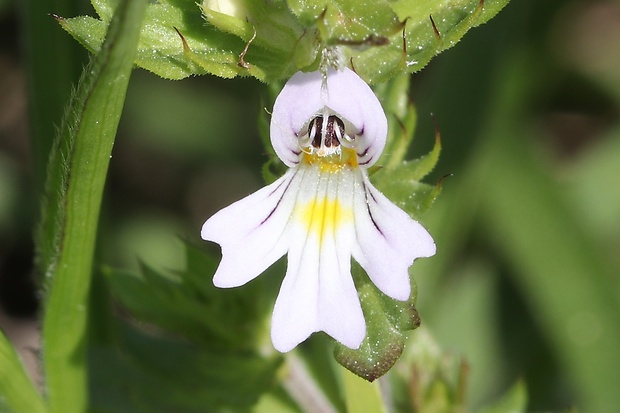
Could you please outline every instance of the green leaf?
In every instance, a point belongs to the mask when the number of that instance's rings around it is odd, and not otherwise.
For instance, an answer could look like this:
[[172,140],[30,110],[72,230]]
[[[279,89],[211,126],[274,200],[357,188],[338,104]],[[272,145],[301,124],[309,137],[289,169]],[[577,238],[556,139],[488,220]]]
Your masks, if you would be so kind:
[[[313,38],[307,35],[282,2],[239,2],[242,15],[238,17],[226,15],[208,7],[208,1],[201,5],[191,0],[162,0],[148,6],[140,38],[136,60],[137,65],[162,77],[170,79],[181,79],[194,74],[212,74],[226,78],[238,76],[253,76],[264,81],[272,79],[288,77],[300,67],[311,65],[317,56]],[[88,17],[60,19],[61,26],[92,52],[99,49],[111,11],[115,8],[116,0],[93,2],[101,20]]]
[[426,65],[431,58],[443,51],[455,45],[464,35],[470,29],[484,23],[497,14],[501,9],[507,5],[509,0],[452,0],[440,2],[428,0],[424,1],[412,0],[398,0],[393,4],[393,8],[399,19],[406,23],[405,36],[407,47],[406,65],[409,72],[416,72]]
[[339,46],[341,63],[351,64],[359,75],[370,83],[380,83],[402,74],[415,72],[423,68],[434,56],[456,44],[469,29],[485,22],[496,14],[507,4],[509,0],[453,0],[442,2],[409,0],[389,1],[321,0],[288,0],[290,7],[307,29],[317,27],[322,43],[322,47]]
[[[369,18],[376,24],[367,23],[371,28],[387,18],[388,14],[395,14],[400,24],[398,28],[388,25],[389,30],[381,33],[387,36],[387,41],[382,41],[381,45],[374,44],[374,37],[364,45],[367,47],[347,46],[346,61],[351,61],[358,74],[370,83],[379,83],[404,73],[412,73],[421,70],[434,56],[456,44],[469,29],[485,22],[500,11],[508,2],[508,0],[454,0],[439,2],[431,1],[402,0],[388,3],[392,9],[388,13],[385,9]],[[345,2],[353,5],[359,14],[364,14],[364,4],[358,4],[352,0]],[[345,14],[341,19],[349,22],[349,16]],[[340,43],[345,45],[350,42],[341,40]],[[377,2],[379,8],[382,2]]]
[[[218,6],[222,3],[203,0],[202,9],[207,21],[224,32],[233,34],[241,39],[244,45],[239,54],[237,65],[250,74],[262,80],[271,80],[289,77],[300,68],[304,68],[316,63],[318,49],[313,31],[303,27],[291,12],[284,1],[273,1],[239,0],[233,1],[234,13],[229,10],[221,10]],[[252,71],[256,66],[264,77],[256,76]]]
[[[233,37],[224,34],[205,23],[198,5],[192,0],[163,1],[148,5],[140,35],[135,61],[137,65],[166,79],[181,79],[193,74],[211,73],[226,78],[234,77],[242,71],[236,66],[239,56],[230,49],[238,43]],[[93,2],[101,20],[86,16],[59,19],[61,26],[90,51],[95,53],[100,49],[111,11],[116,8],[117,0]],[[204,67],[196,66],[188,56],[191,52],[199,54]],[[190,50],[184,48],[185,43]]]
[[257,402],[261,395],[275,387],[275,376],[283,360],[282,356],[264,345],[268,339],[264,322],[272,307],[271,291],[275,291],[275,286],[261,280],[278,277],[263,277],[240,289],[216,289],[210,280],[218,263],[194,246],[186,244],[186,268],[182,271],[161,273],[143,265],[140,274],[108,269],[104,271],[113,295],[132,316],[132,322],[113,321],[116,340],[111,348],[101,346],[92,349],[91,365],[95,391],[94,404],[101,408],[112,409],[116,406],[115,412],[170,412],[198,413],[226,408],[244,411]]
[[401,174],[410,180],[420,180],[429,174],[434,168],[438,161],[441,150],[441,141],[438,132],[437,132],[434,146],[431,152],[419,158],[409,162],[404,163],[400,166],[401,170]]
[[97,13],[105,22],[109,23],[113,16],[115,10],[118,6],[120,0],[91,0],[91,3]]
[[39,267],[49,283],[43,324],[44,360],[50,411],[60,413],[85,411],[87,403],[85,346],[92,264],[100,207],[107,169],[133,63],[140,25],[146,4],[146,0],[132,0],[122,2],[110,24],[105,43],[84,74],[50,156],[46,194],[42,207],[42,219],[37,239]]
[[[337,65],[351,65],[363,78],[371,83],[383,82],[400,74],[413,72],[421,69],[438,53],[454,45],[470,28],[492,18],[509,0],[453,0],[442,2],[403,0],[394,2],[367,0],[298,0],[278,1],[232,0],[225,2],[204,0],[200,5],[191,0],[160,0],[149,5],[140,40],[136,64],[165,78],[180,79],[190,75],[210,73],[221,77],[252,76],[267,82],[289,77],[298,70],[316,70],[325,50],[329,61]],[[62,27],[93,52],[98,50],[112,11],[116,6],[117,0],[92,0],[101,20],[83,17],[61,20]]]
[[23,364],[14,348],[4,333],[0,329],[0,408],[3,403],[10,412],[21,413],[21,412],[36,413],[45,413],[47,410],[43,399],[28,376]]
[[439,137],[437,136],[434,147],[431,152],[415,160],[402,162],[398,165],[391,168],[385,168],[380,171],[383,173],[376,175],[381,177],[381,181],[389,181],[397,177],[410,182],[419,181],[432,171],[438,161],[441,150],[441,143]]
[[383,0],[363,0],[359,1],[343,0],[288,0],[289,7],[307,27],[317,26],[321,37],[326,46],[345,44],[356,46],[382,44],[386,41],[388,36],[398,31],[401,25],[396,15],[392,10],[388,2]]
[[413,141],[417,120],[417,113],[409,98],[410,75],[407,74],[396,77],[385,83],[375,86],[375,93],[379,96],[388,120],[388,133],[386,145],[378,164],[390,169],[398,165],[404,160]]
[[373,176],[373,180],[376,186],[393,202],[408,213],[414,218],[418,218],[428,210],[441,192],[442,182],[440,181],[437,185],[433,186],[418,181],[432,170],[438,159],[440,151],[440,141],[436,140],[435,146],[429,154],[412,161],[404,161],[399,165],[391,169],[382,169]]
[[390,199],[414,218],[418,218],[430,207],[441,191],[441,182],[434,187],[419,181],[432,171],[438,161],[441,150],[440,132],[436,131],[435,144],[431,152],[413,161],[404,161],[414,137],[414,133],[417,120],[416,110],[410,102],[408,97],[409,87],[409,75],[402,75],[375,87],[375,92],[381,100],[388,120],[388,135],[385,150],[379,161],[377,171],[372,173],[373,183]]
[[385,374],[399,358],[404,348],[405,333],[418,327],[421,321],[415,308],[417,292],[414,285],[409,300],[404,302],[391,299],[380,292],[363,272],[359,265],[352,265],[352,271],[367,325],[367,333],[359,349],[351,349],[337,342],[334,356],[338,362],[352,372],[371,382]]
[[113,347],[92,347],[90,356],[93,405],[101,410],[119,413],[166,413],[170,412],[197,413],[212,411],[246,411],[257,402],[260,396],[274,387],[276,374],[283,360],[279,355],[266,356],[256,349],[244,351],[190,342],[147,332],[122,323],[116,323],[116,341]]
[[264,299],[267,295],[264,277],[242,288],[236,289],[218,289],[214,287],[210,278],[215,271],[217,262],[193,246],[186,245],[186,271],[163,274],[143,265],[141,274],[109,269],[104,270],[113,294],[134,317],[144,322],[150,323],[170,332],[179,334],[197,343],[231,349],[244,349],[253,348],[265,338],[265,320],[271,308],[269,300]]

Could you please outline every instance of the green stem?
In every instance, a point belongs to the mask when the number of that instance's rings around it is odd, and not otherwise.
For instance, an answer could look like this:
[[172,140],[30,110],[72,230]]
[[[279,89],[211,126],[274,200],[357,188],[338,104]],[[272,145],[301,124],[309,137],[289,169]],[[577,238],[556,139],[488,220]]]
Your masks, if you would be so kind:
[[88,404],[86,356],[88,305],[93,260],[99,215],[107,170],[133,64],[143,15],[148,0],[126,0],[120,3],[112,20],[103,46],[91,65],[86,69],[69,113],[70,119],[64,124],[51,156],[39,238],[40,268],[50,280],[43,323],[44,361],[47,394],[51,413],[86,412]]
[[365,412],[386,413],[387,409],[385,407],[378,380],[371,383],[342,367],[340,370],[344,384],[344,394],[348,412]]

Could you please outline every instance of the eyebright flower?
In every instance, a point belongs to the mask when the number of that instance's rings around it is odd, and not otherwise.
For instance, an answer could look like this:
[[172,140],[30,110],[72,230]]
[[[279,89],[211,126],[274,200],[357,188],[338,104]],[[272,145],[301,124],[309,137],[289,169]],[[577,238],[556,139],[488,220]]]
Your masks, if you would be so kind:
[[327,72],[297,73],[288,81],[275,101],[270,128],[271,142],[277,155],[290,169],[278,180],[218,212],[205,222],[201,234],[203,239],[219,243],[222,249],[222,260],[213,278],[215,286],[224,288],[241,286],[258,276],[283,255],[288,254],[287,270],[273,311],[271,337],[275,348],[282,352],[290,351],[314,332],[323,331],[349,348],[358,348],[366,335],[366,325],[351,273],[351,256],[359,263],[379,290],[395,300],[407,300],[410,294],[409,267],[416,258],[434,256],[435,245],[429,233],[376,189],[369,180],[366,170],[377,161],[385,145],[387,133],[387,120],[379,101],[366,83],[352,71],[346,68],[341,71],[331,69]]

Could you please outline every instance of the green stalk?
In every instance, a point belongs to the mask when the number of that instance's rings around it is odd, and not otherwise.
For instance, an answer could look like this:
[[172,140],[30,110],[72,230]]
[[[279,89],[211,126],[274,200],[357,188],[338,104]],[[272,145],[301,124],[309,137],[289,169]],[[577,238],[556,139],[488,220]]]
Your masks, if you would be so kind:
[[387,412],[379,386],[379,381],[369,382],[345,369],[346,368],[340,368],[344,385],[344,394],[348,412],[364,412],[385,413]]
[[143,15],[148,0],[125,0],[120,3],[110,24],[105,42],[91,64],[85,71],[65,122],[52,151],[47,175],[46,198],[43,203],[41,227],[38,235],[39,267],[48,281],[43,328],[43,358],[50,413],[69,413],[86,412],[88,404],[86,354],[88,305],[98,221],[107,170],[133,64]]

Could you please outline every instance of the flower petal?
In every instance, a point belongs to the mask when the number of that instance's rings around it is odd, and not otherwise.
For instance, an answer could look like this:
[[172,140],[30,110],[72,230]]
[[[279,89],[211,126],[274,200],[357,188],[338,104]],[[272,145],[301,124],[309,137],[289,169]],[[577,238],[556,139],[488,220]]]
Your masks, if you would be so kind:
[[274,103],[270,128],[271,142],[278,157],[289,167],[298,163],[301,150],[297,139],[304,133],[303,127],[326,107],[331,109],[351,123],[359,136],[358,152],[362,158],[360,164],[367,167],[376,162],[385,145],[387,133],[387,119],[379,101],[370,88],[360,77],[348,68],[341,70],[329,69],[327,73],[327,87],[323,88],[323,75],[317,71],[308,73],[298,72],[287,82]]
[[274,183],[219,211],[205,222],[202,228],[201,235],[203,239],[221,244],[222,252],[222,260],[214,276],[213,282],[218,287],[228,288],[243,285],[259,275],[278,259],[285,254],[288,245],[286,226],[291,214],[300,181],[296,176],[296,170],[292,169]]
[[352,216],[353,180],[349,171],[345,177],[341,174],[321,173],[319,167],[310,167],[304,177],[301,190],[298,197],[294,220],[291,224],[290,244],[287,272],[275,305],[272,321],[272,340],[276,349],[283,352],[289,351],[315,331],[323,331],[348,347],[358,348],[366,333],[364,318],[350,271],[351,247],[355,237]]
[[327,106],[332,109],[354,125],[359,132],[356,142],[360,166],[367,168],[377,161],[385,146],[387,134],[387,118],[379,101],[370,87],[354,72],[346,68],[341,71],[329,71],[328,76],[328,89],[329,98]]
[[426,229],[390,201],[372,185],[364,172],[360,183],[363,190],[356,193],[355,206],[355,222],[358,248],[353,248],[353,257],[365,270],[374,284],[384,293],[392,298],[404,301],[408,299],[411,290],[408,269],[415,259],[421,257],[429,257],[435,254],[436,249],[434,241]]
[[319,253],[318,244],[314,243],[306,246],[300,245],[297,249],[289,250],[287,271],[279,292],[273,311],[271,332],[271,336],[274,347],[281,352],[288,352],[302,342],[312,333],[319,330],[318,323],[318,296],[319,292],[318,259]]
[[322,77],[320,72],[316,71],[308,73],[298,72],[289,79],[276,99],[274,105],[270,125],[270,136],[272,145],[277,155],[287,166],[292,167],[298,163],[301,150],[299,144],[298,138],[303,134],[302,129],[303,125],[311,119],[323,106],[321,99],[321,81]]

